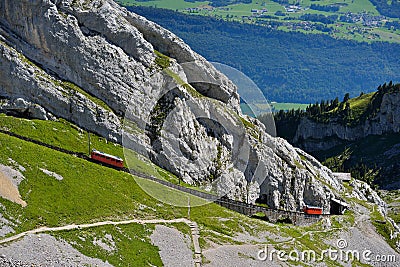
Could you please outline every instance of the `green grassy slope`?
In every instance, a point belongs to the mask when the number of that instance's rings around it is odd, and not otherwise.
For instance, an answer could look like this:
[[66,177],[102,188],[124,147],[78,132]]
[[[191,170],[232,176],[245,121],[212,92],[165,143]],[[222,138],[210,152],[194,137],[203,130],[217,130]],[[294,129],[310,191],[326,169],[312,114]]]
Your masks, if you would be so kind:
[[[18,225],[14,228],[17,233],[45,226],[51,227],[72,224],[78,224],[109,220],[119,220],[136,218],[147,219],[170,219],[186,217],[189,209],[182,207],[177,207],[161,203],[144,192],[132,176],[126,173],[95,164],[73,156],[65,154],[2,134],[0,134],[0,164],[10,165],[10,158],[26,169],[23,173],[25,180],[20,184],[19,189],[22,197],[28,204],[25,208],[0,197],[0,203],[6,208],[2,215]],[[231,235],[239,228],[240,222],[251,220],[243,216],[239,215],[213,204],[191,208],[191,216],[201,225],[212,230]],[[179,192],[149,181],[139,182],[142,186],[147,183],[152,183],[152,189],[163,195],[168,195],[176,202],[187,203],[188,195]],[[143,257],[147,258],[149,254],[157,253],[157,248],[150,246],[149,241],[141,241],[138,237],[132,241],[125,239],[120,241],[122,246],[132,245],[134,241],[145,250]],[[74,245],[88,255],[97,256],[112,263],[112,258],[118,256],[102,255],[99,251],[90,252],[90,246],[82,244]],[[43,173],[40,168],[46,169],[60,175],[65,178],[60,181]],[[129,258],[134,249],[128,252],[123,250],[118,252]],[[67,233],[58,235],[70,240],[72,234]],[[225,223],[219,221],[219,217],[232,218]],[[142,227],[132,225],[125,230],[129,233],[136,227]],[[191,196],[191,203],[195,204],[196,198]],[[157,259],[151,264],[160,265]],[[122,261],[119,266],[124,266]]]
[[[93,258],[99,258],[107,261],[114,266],[127,266],[133,264],[130,266],[162,266],[162,262],[158,252],[158,248],[151,244],[150,236],[154,229],[154,225],[130,224],[131,225],[113,226],[104,226],[90,229],[76,230],[52,234],[57,238],[65,240],[73,244],[73,246],[86,255]],[[94,244],[95,240],[100,240],[109,246],[109,251],[105,250]],[[112,240],[114,244],[106,237],[112,236]]]
[[[6,205],[11,206],[18,212],[15,218],[20,218],[21,223],[18,231],[23,231],[44,225],[49,226],[57,226],[72,223],[80,223],[91,222],[108,219],[147,218],[161,218],[168,219],[187,216],[187,208],[181,208],[161,205],[157,205],[158,201],[145,193],[140,186],[147,188],[151,187],[157,193],[171,196],[172,200],[186,204],[188,195],[180,192],[140,178],[69,155],[15,138],[4,134],[0,134],[0,164],[10,165],[10,158],[26,169],[23,174],[26,178],[20,185],[19,189],[22,197],[29,205],[24,209],[6,200],[2,199]],[[47,175],[40,170],[41,168],[54,172],[65,178],[59,181]],[[146,210],[138,209],[139,204],[157,208]],[[216,212],[223,214],[223,209],[216,205],[209,204],[217,209]],[[196,201],[196,197],[191,197],[193,205]],[[208,214],[203,209],[200,213]],[[145,175],[153,173],[144,171]],[[151,164],[142,161],[143,165]]]
[[371,93],[367,94],[364,94],[358,97],[353,98],[349,100],[350,105],[354,118],[356,118],[357,121],[359,117],[360,117],[367,111],[368,105],[371,101],[375,93]]
[[[81,129],[75,125],[68,122],[62,119],[55,121],[30,120],[21,118],[17,118],[0,114],[0,128],[17,134],[26,137],[61,148],[75,152],[84,153],[89,155],[89,137],[88,132]],[[169,173],[162,170],[145,158],[132,151],[124,151],[129,153],[129,167],[140,173],[145,173],[156,177],[162,179],[169,176],[174,177]],[[94,134],[90,134],[91,149],[96,149],[119,157],[125,159],[123,147],[121,145],[109,142],[104,138]]]
[[[28,137],[51,145],[66,149],[71,151],[84,153],[88,154],[88,133],[68,121],[61,119],[57,121],[29,120],[30,119],[17,118],[3,114],[0,114],[0,128],[13,132],[22,136]],[[92,147],[107,153],[113,154],[123,158],[123,151],[122,146],[109,142],[104,138],[91,134],[91,145]]]

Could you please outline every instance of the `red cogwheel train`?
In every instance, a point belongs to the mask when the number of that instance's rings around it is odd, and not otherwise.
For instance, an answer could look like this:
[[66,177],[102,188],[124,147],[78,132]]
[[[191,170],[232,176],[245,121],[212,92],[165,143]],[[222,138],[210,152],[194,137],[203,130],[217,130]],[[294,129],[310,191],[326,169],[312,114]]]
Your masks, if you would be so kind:
[[[102,152],[95,149],[94,148],[91,152],[91,159],[92,159],[103,164],[118,168],[118,169],[122,169],[124,167],[124,163],[123,159],[119,158],[119,157]],[[305,214],[314,215],[320,215],[323,213],[323,209],[320,207],[305,205],[303,209],[303,210]]]
[[322,213],[322,208],[320,207],[311,206],[306,205],[303,209],[304,213],[312,215],[321,215]]
[[119,168],[123,168],[124,166],[123,159],[120,158],[116,156],[112,155],[93,149],[91,152],[91,159],[105,164],[108,165]]

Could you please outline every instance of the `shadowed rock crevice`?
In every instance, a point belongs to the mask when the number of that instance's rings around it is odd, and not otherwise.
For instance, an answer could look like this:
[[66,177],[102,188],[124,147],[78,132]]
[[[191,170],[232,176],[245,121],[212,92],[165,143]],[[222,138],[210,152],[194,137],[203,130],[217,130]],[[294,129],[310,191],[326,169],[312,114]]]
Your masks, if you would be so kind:
[[208,118],[201,117],[197,118],[196,119],[206,130],[207,135],[214,138],[218,139],[219,142],[223,145],[229,149],[231,149],[231,145],[224,137],[224,135],[228,135],[228,133],[226,129],[225,129],[223,125],[217,121]]
[[165,121],[170,112],[175,108],[175,98],[183,99],[185,97],[182,91],[178,88],[174,88],[165,94],[158,100],[150,114],[150,122],[146,126],[146,135],[150,138],[150,142],[155,152],[159,153],[162,149],[161,144],[158,139],[160,138],[162,128]]
[[259,158],[258,158],[256,150],[252,149],[251,148],[249,155],[249,161],[244,172],[244,174],[246,178],[247,181],[250,182],[252,181],[256,172],[256,169],[259,163]]

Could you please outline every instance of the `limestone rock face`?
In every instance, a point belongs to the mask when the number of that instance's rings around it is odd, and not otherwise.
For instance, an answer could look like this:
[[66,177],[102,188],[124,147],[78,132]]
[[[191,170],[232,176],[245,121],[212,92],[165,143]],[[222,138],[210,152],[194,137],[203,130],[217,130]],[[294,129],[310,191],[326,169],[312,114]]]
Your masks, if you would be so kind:
[[351,187],[353,187],[353,191],[351,196],[349,197],[354,197],[360,200],[368,201],[371,203],[376,204],[381,214],[386,215],[387,213],[387,205],[377,193],[377,192],[372,189],[368,184],[362,181],[354,180],[352,180],[350,184]]
[[363,138],[369,135],[381,135],[385,133],[398,133],[400,130],[400,93],[388,93],[383,96],[379,110],[376,115],[372,118],[359,125],[352,127],[337,123],[338,122],[322,123],[318,123],[306,118],[302,119],[299,125],[292,143],[298,144],[307,151],[312,151],[325,150],[333,147],[345,141],[352,141]]
[[80,92],[68,87],[28,61],[24,56],[20,54],[14,49],[5,44],[0,42],[0,77],[0,96],[10,100],[2,109],[9,110],[19,110],[22,112],[28,111],[33,118],[46,119],[53,117],[49,114],[64,118],[81,126],[86,126],[90,129],[112,140],[116,140],[120,130],[120,123],[118,117],[113,113],[97,105]]
[[11,100],[1,104],[0,106],[0,110],[5,113],[18,114],[25,114],[30,117],[43,120],[56,119],[52,115],[44,110],[44,108],[36,104],[33,104],[26,101],[22,98],[16,98],[18,99]]
[[175,174],[188,183],[198,185],[231,198],[254,203],[257,198],[263,198],[270,207],[291,210],[301,210],[305,204],[323,207],[325,213],[329,212],[331,198],[341,186],[331,172],[306,153],[289,145],[285,140],[268,135],[264,126],[258,121],[243,115],[240,110],[239,99],[235,85],[203,58],[194,52],[179,38],[172,33],[138,15],[129,12],[110,0],[22,0],[18,1],[0,0],[0,99],[5,107],[17,106],[22,103],[22,110],[34,108],[31,116],[44,119],[64,118],[84,128],[117,142],[146,156],[159,165]]

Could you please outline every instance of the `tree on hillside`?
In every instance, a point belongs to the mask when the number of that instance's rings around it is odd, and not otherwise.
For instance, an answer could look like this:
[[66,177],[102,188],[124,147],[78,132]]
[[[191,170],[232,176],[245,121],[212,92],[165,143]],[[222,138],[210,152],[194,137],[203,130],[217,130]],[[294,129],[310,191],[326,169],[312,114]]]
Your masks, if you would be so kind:
[[337,106],[338,108],[339,100],[337,96],[334,100],[333,100],[331,109],[335,109]]
[[346,103],[350,98],[350,94],[348,93],[346,93],[343,100],[343,103]]
[[347,101],[345,107],[344,111],[345,117],[349,119],[351,116],[351,109],[349,101],[348,103]]

